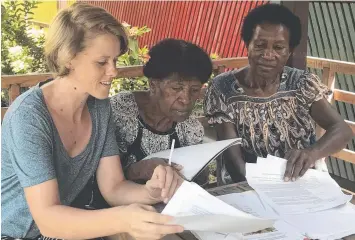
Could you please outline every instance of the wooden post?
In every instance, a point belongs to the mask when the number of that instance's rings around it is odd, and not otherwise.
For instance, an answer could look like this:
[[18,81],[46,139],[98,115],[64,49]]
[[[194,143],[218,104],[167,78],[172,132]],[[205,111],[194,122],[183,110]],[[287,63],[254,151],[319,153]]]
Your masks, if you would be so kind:
[[214,77],[215,77],[220,74],[224,72],[226,69],[226,67],[222,65],[220,66],[219,66],[213,69],[213,71]]
[[287,63],[288,66],[297,68],[305,70],[307,66],[306,64],[307,50],[308,28],[309,3],[308,1],[282,1],[281,4],[289,9],[296,15],[300,18],[302,29],[302,35],[300,43],[294,50]]
[[9,92],[9,106],[20,94],[20,86],[17,84],[12,84],[14,85],[10,85]]
[[63,9],[67,7],[68,5],[68,4],[67,0],[57,0],[57,9],[58,11]]
[[[334,91],[335,77],[335,72],[329,67],[323,67],[322,82],[324,84],[331,90]],[[318,124],[316,127],[316,133],[317,139],[321,138],[321,137],[325,132],[324,128],[323,130]],[[333,92],[327,99],[330,104],[333,105],[334,103]]]
[[[324,67],[323,69],[322,80],[323,84],[325,84],[330,90],[334,91],[335,79],[335,72],[329,67]],[[331,94],[328,98],[327,100],[333,105],[334,101],[333,94]]]

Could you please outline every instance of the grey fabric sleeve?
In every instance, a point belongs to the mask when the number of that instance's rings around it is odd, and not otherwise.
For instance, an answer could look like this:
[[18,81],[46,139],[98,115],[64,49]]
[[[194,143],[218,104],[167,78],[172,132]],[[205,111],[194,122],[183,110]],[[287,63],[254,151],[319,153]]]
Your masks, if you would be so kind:
[[109,113],[109,117],[106,135],[106,137],[102,153],[101,158],[106,157],[118,155],[120,155],[120,153],[116,139],[115,132],[116,127],[113,119],[111,107],[109,105],[108,109]]
[[12,115],[6,132],[8,136],[5,138],[8,142],[8,149],[12,165],[18,177],[22,187],[28,187],[36,185],[55,178],[56,176],[53,161],[52,152],[53,143],[51,126],[48,118],[33,108],[22,108],[21,111],[18,110]]

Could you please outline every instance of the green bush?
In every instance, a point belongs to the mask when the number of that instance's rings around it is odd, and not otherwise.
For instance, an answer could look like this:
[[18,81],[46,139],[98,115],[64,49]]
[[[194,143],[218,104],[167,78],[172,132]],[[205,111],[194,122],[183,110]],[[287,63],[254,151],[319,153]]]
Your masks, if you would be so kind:
[[[7,75],[46,72],[48,71],[44,58],[44,47],[45,35],[43,29],[38,29],[29,22],[33,19],[33,14],[32,10],[38,7],[39,1],[33,0],[31,1],[3,1],[1,6],[2,8],[2,17],[1,52],[2,56],[1,67],[2,74]],[[145,46],[140,49],[138,39],[152,30],[146,26],[140,27],[132,26],[124,22],[123,24],[129,36],[129,51],[118,58],[117,66],[124,66],[143,65],[148,59],[148,55],[149,49]],[[110,91],[110,96],[114,95],[121,91],[147,90],[149,88],[147,78],[143,76],[134,78],[118,78],[113,81]],[[196,104],[194,115],[202,115],[202,102],[200,99]],[[2,105],[7,105],[7,91],[2,91],[1,97],[2,99]],[[211,54],[212,60],[219,57],[215,54]]]
[[[43,48],[44,40],[44,34],[43,30],[35,28],[30,22],[33,18],[33,9],[37,8],[39,1],[34,0],[30,1],[2,1],[1,6],[1,58],[1,73],[4,75],[23,74],[37,72],[48,72],[44,60],[44,52]],[[2,107],[8,106],[8,94],[7,90],[1,90],[1,103]]]
[[[138,38],[152,30],[146,26],[140,27],[132,27],[128,24],[124,22],[123,24],[126,30],[129,35],[129,42],[128,51],[118,58],[117,65],[122,66],[143,65],[148,59],[148,49],[146,46],[139,48]],[[146,77],[142,76],[143,77],[129,78],[118,78],[113,81],[110,92],[110,96],[114,95],[123,90],[133,91],[136,90],[148,90],[148,81]]]
[[30,22],[33,18],[33,9],[37,8],[39,1],[33,0],[31,1],[3,1],[1,6],[2,10],[1,21],[2,28],[1,41],[1,53],[2,57],[1,66],[1,70],[2,74],[12,75],[13,74],[21,74],[37,72],[47,72],[48,70],[44,61],[44,53],[43,46],[45,39],[43,30],[35,28]]
[[[38,7],[39,1],[32,0],[30,1],[2,1],[1,8],[1,23],[2,27],[1,42],[1,53],[2,57],[1,64],[1,73],[7,75],[33,73],[48,72],[48,69],[45,63],[44,52],[44,47],[45,35],[43,29],[39,29],[31,24],[33,14],[32,10]],[[129,35],[129,51],[118,58],[117,65],[121,66],[143,65],[148,59],[148,53],[149,49],[145,46],[140,49],[138,39],[145,34],[152,30],[146,26],[140,27],[132,27],[128,23],[123,23]],[[121,91],[126,90],[130,91],[139,90],[147,90],[149,86],[147,78],[143,76],[134,78],[118,78],[113,81],[110,92],[110,96],[114,95]],[[196,103],[194,111],[194,115],[199,116],[203,115],[202,104],[202,99],[199,99]],[[7,106],[8,96],[7,89],[1,91],[2,107]],[[210,181],[215,182],[215,163],[210,165]],[[215,54],[211,54],[212,60],[219,57]]]

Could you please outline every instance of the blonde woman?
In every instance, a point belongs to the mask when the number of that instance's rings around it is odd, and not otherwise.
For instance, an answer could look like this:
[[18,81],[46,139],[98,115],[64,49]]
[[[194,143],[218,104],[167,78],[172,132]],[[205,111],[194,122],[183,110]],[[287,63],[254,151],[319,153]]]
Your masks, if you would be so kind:
[[[48,65],[55,76],[54,80],[41,83],[32,88],[16,99],[5,116],[2,126],[2,170],[1,174],[2,194],[2,216],[1,223],[3,239],[21,238],[34,239],[52,238],[69,239],[91,239],[126,232],[135,238],[158,239],[167,234],[183,231],[181,226],[165,225],[172,218],[156,213],[150,205],[162,201],[168,201],[181,183],[181,178],[169,167],[157,166],[152,177],[145,185],[139,185],[125,180],[121,166],[118,147],[116,143],[108,95],[112,80],[116,75],[116,58],[127,50],[127,37],[123,27],[115,18],[103,9],[80,3],[62,11],[57,15],[49,30],[45,48]],[[104,199],[113,207],[105,210],[86,210],[95,208],[92,204],[92,186],[96,179]]]

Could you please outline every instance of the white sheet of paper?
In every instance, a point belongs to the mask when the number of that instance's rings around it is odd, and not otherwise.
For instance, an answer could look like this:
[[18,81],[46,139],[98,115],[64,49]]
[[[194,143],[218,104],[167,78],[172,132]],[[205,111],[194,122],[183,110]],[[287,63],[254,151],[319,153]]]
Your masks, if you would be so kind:
[[303,240],[305,237],[296,230],[295,228],[283,221],[279,220],[280,221],[276,221],[275,226],[274,224],[275,229],[274,231],[266,232],[240,236],[239,234],[230,234],[223,240]]
[[[304,238],[304,236],[292,226],[281,220],[277,220],[274,225],[274,229],[263,230],[259,233],[246,234],[234,233],[229,234],[227,233],[199,232],[195,232],[194,234],[197,235],[200,240],[237,240],[241,239],[244,240],[257,240],[255,239],[266,240],[276,239],[283,240],[299,240]],[[232,206],[236,208],[244,211],[255,216],[266,218],[278,218],[278,216],[275,212],[270,206],[262,204],[261,200],[254,190],[241,193],[235,193],[219,196],[218,198]]]
[[165,208],[162,213],[176,217],[172,223],[182,225],[186,230],[201,231],[224,232],[237,232],[244,233],[253,232],[267,228],[272,227],[275,220],[259,218],[239,210],[225,203],[221,200],[213,196],[200,187],[196,184],[185,181],[176,192]]
[[261,200],[257,193],[254,191],[245,191],[247,192],[238,193],[234,193],[218,196],[217,198],[221,199],[224,202],[238,209],[257,217],[264,218],[276,219],[280,217],[277,214],[270,206],[266,204],[264,205]]
[[[318,170],[309,169],[303,177],[294,182],[286,182],[283,180],[283,176],[286,165],[286,160],[282,159],[271,159],[273,158],[260,161],[256,164],[246,164],[246,177],[249,184],[258,194],[264,201],[280,214],[299,214],[319,211],[328,209],[342,205],[351,200],[351,196],[345,195],[328,173],[317,171]],[[268,164],[265,163],[270,160]]]
[[[219,154],[229,147],[241,143],[241,138],[232,139],[207,143],[178,148],[174,149],[172,156],[172,162],[179,164],[183,166],[181,172],[187,180],[192,180],[195,175],[211,161],[216,158]],[[169,158],[170,150],[167,150],[159,152],[150,155],[143,159],[144,160],[152,158]]]
[[226,233],[208,232],[206,231],[195,231],[193,232],[192,232],[195,237],[200,240],[224,240],[229,235]]
[[352,203],[347,203],[346,205],[327,210],[314,213],[310,213],[297,215],[287,215],[283,216],[284,220],[295,227],[310,238],[315,239],[339,239],[350,235],[355,234],[355,226],[354,222],[355,216],[355,207]]

